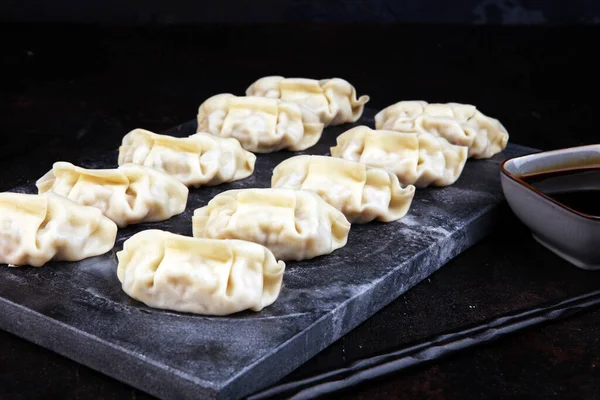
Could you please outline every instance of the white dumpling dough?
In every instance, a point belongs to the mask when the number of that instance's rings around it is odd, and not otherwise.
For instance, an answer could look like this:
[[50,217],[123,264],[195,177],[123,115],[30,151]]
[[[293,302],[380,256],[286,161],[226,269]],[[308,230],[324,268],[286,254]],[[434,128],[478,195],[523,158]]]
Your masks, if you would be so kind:
[[225,138],[236,138],[245,150],[258,153],[269,153],[285,149],[293,151],[299,151],[307,149],[317,143],[322,134],[324,125],[320,121],[318,116],[307,108],[294,103],[276,99],[252,96],[244,97],[237,97],[231,94],[219,94],[208,99],[200,106],[197,117],[198,127],[197,132],[207,132],[213,135]]
[[187,202],[188,188],[176,179],[164,173],[151,168],[133,164],[125,164],[116,169],[85,169],[66,162],[56,162],[50,171],[36,182],[39,194],[47,192],[53,192],[80,204],[97,208],[120,227],[138,223],[163,221],[183,212]]
[[342,213],[326,202],[313,191],[284,189],[243,189],[226,191],[216,196],[204,207],[195,210],[193,218],[193,236],[198,237],[221,239],[235,239],[246,240],[264,245],[271,250],[277,259],[286,260],[303,260],[330,253],[346,244],[351,225]]
[[373,167],[382,168],[388,170],[396,175],[403,186],[414,185],[418,188],[423,188],[429,186],[447,186],[456,182],[462,172],[467,159],[467,147],[452,145],[446,139],[426,133],[412,133],[383,130],[374,130],[364,126],[359,126],[349,130],[337,137],[337,146],[330,148],[332,156],[361,163]]
[[226,315],[249,309],[255,311],[259,311],[273,303],[277,298],[280,292],[285,266],[284,262],[276,260],[272,253],[265,247],[254,243],[237,240],[217,240],[193,238],[159,230],[147,230],[135,234],[124,243],[123,250],[117,253],[118,261],[117,275],[123,289],[129,296],[154,308],[209,315]]
[[332,157],[320,156],[300,155],[284,160],[274,169],[271,184],[272,188],[302,189],[313,190],[326,201],[344,214],[351,223],[366,223],[376,219],[385,222],[397,220],[405,216],[409,209],[416,189],[412,184],[402,188],[396,175],[384,169],[369,167],[357,162]]
[[302,78],[285,78],[281,76],[268,76],[259,79],[247,88],[246,95],[276,98],[297,103],[310,109],[317,114],[325,126],[356,122],[361,117],[365,105],[369,100],[369,96],[364,95],[357,98],[356,90],[350,83],[343,79],[337,78],[319,80]]
[[447,139],[451,144],[469,147],[468,156],[478,159],[489,158],[505,149],[509,138],[509,134],[501,123],[496,119],[486,116],[472,105],[455,103],[439,104],[429,104],[423,101],[401,101],[382,110],[375,117],[376,129],[404,132],[410,132],[427,133]]
[[256,157],[253,153],[244,150],[236,139],[216,137],[207,133],[198,133],[185,138],[180,138],[158,134],[142,129],[135,129],[124,136],[119,151],[118,165],[132,163],[149,167],[167,173],[189,187],[211,186],[234,181],[246,178],[253,173]]
[[112,249],[116,240],[117,228],[116,224],[106,217],[97,209],[77,204],[61,196],[51,193],[39,195],[4,192],[0,194],[0,263],[18,266],[28,265],[36,267],[42,266],[51,260],[76,261],[106,253]]

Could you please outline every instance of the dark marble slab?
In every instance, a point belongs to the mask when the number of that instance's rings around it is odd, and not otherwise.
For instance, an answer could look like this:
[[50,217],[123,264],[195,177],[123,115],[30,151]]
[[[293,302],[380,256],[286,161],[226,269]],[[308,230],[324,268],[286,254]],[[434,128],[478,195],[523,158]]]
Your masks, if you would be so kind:
[[[503,198],[499,183],[499,163],[507,157],[534,151],[511,143],[504,152],[489,160],[469,161],[459,181],[448,188],[431,188],[418,191],[409,214],[402,220],[387,224],[375,223],[352,226],[347,246],[329,255],[306,261],[288,263],[280,298],[273,305],[259,313],[245,312],[218,318],[154,310],[131,299],[122,291],[116,275],[116,253],[128,237],[143,229],[158,228],[191,236],[191,217],[194,209],[204,205],[216,194],[232,188],[269,187],[272,168],[282,160],[297,153],[283,152],[258,156],[255,173],[245,180],[210,188],[191,189],[186,212],[162,223],[144,224],[120,230],[116,247],[108,254],[74,263],[51,263],[43,268],[0,268],[0,303],[4,311],[0,316],[0,328],[27,339],[161,398],[239,398],[277,381],[428,276],[490,232]],[[309,154],[327,154],[336,137],[351,126],[328,128],[318,144],[304,153]],[[79,164],[86,167],[105,168],[116,166],[117,150],[100,158],[80,160]],[[194,133],[195,123],[191,122],[169,131],[178,137]],[[374,111],[368,109],[361,123],[373,126]],[[32,182],[14,190],[28,192],[35,190]]]

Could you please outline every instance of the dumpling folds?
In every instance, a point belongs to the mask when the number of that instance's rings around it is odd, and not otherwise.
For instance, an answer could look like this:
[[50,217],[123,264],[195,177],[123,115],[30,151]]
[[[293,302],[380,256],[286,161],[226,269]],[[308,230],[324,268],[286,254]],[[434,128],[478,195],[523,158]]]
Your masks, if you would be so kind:
[[56,162],[50,171],[35,183],[40,194],[47,192],[53,192],[80,204],[97,208],[120,227],[138,223],[163,221],[183,212],[187,202],[188,188],[176,179],[162,172],[146,167],[133,164],[125,164],[116,169],[85,169],[66,162]]
[[426,133],[411,133],[382,130],[373,130],[365,126],[359,126],[349,130],[338,136],[336,146],[331,148],[331,156],[361,163],[373,167],[382,168],[388,170],[396,175],[403,186],[414,185],[418,188],[430,186],[447,186],[456,182],[462,172],[467,159],[467,147],[453,145],[443,138]]
[[346,244],[350,228],[350,224],[343,214],[312,191],[284,189],[242,189],[223,192],[216,196],[204,207],[195,210],[193,218],[193,236],[197,237],[221,239],[240,239],[262,244],[271,250],[277,259],[286,260],[303,260],[330,253]]
[[154,308],[209,315],[226,315],[248,309],[259,311],[273,303],[277,298],[280,292],[285,266],[283,261],[278,262],[268,249],[255,243],[237,240],[218,240],[193,238],[159,230],[147,230],[135,234],[125,242],[123,250],[117,253],[118,261],[117,275],[123,289],[129,296]]
[[149,167],[167,173],[189,187],[210,186],[246,178],[253,173],[256,158],[254,154],[243,149],[238,141],[232,138],[221,138],[205,133],[198,133],[186,138],[180,138],[157,134],[141,129],[135,129],[127,134],[123,139],[119,152],[118,165],[132,163]]
[[385,222],[397,220],[405,216],[409,209],[415,192],[415,187],[410,185],[405,188],[401,187],[397,176],[383,169],[368,167],[360,163],[331,157],[319,156],[300,155],[285,160],[274,169],[271,183],[273,188],[302,189],[313,190],[327,202],[343,213],[351,223],[366,223],[376,219]]
[[509,136],[503,125],[496,119],[486,116],[472,105],[455,103],[439,104],[429,104],[423,101],[401,101],[382,110],[375,117],[376,129],[391,130],[402,132],[409,132],[428,133],[445,138],[452,144],[469,147],[468,156],[478,159],[491,157],[504,149],[508,142]]
[[116,240],[117,226],[97,209],[77,204],[61,196],[51,193],[36,195],[4,192],[0,194],[0,263],[19,266],[26,265],[38,267],[42,266],[51,260],[76,261],[106,253],[112,249]]
[[228,138],[232,137],[238,140],[245,150],[260,153],[268,153],[285,149],[293,151],[299,151],[304,150],[316,144],[321,137],[324,125],[320,121],[318,116],[307,108],[294,103],[275,99],[251,96],[247,97],[237,97],[231,94],[220,94],[207,99],[199,108],[198,117],[198,132],[207,132],[213,135]]
[[344,79],[337,78],[320,80],[300,78],[285,78],[281,76],[268,76],[258,80],[248,87],[246,91],[246,96],[257,96],[275,98],[293,102],[304,106],[316,113],[325,126],[356,122],[362,115],[365,105],[369,100],[369,96],[364,95],[358,98],[354,87]]

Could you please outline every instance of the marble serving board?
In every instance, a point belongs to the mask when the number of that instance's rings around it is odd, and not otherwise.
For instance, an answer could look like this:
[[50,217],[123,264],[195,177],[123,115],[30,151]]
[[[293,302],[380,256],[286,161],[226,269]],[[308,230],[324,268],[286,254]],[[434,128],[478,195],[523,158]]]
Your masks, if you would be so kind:
[[[503,200],[499,179],[499,165],[505,158],[532,152],[532,149],[510,144],[504,152],[488,160],[469,160],[457,183],[449,187],[417,190],[410,212],[402,220],[386,224],[376,222],[352,226],[346,246],[329,255],[301,262],[288,262],[280,295],[274,304],[258,313],[248,311],[225,317],[210,317],[152,309],[128,297],[122,290],[116,275],[117,262],[116,255],[127,238],[144,229],[156,228],[187,235],[192,235],[191,218],[194,210],[206,204],[216,194],[232,188],[269,188],[273,168],[281,161],[296,154],[328,154],[338,135],[353,126],[346,125],[326,129],[318,144],[302,153],[281,152],[258,156],[254,174],[245,180],[209,188],[191,189],[185,213],[164,222],[139,225],[120,230],[115,248],[107,254],[77,262],[52,262],[43,267],[0,268],[0,328],[31,341],[163,399],[239,398],[273,384],[428,276],[490,232],[497,216],[498,206]],[[111,168],[117,166],[117,149],[120,143],[114,143],[116,150],[96,159],[84,158],[78,163],[87,168]],[[165,132],[177,136],[187,136],[195,132],[196,122],[189,122]],[[359,123],[373,127],[374,110],[367,110]],[[12,190],[33,193],[36,187],[32,183]]]

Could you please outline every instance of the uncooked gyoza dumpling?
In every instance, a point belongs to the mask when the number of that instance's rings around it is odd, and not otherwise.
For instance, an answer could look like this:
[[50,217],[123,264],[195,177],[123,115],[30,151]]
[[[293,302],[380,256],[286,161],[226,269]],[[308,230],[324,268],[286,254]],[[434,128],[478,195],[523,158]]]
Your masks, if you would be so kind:
[[236,139],[216,137],[207,133],[198,133],[185,138],[180,138],[157,134],[141,129],[135,129],[124,136],[119,152],[118,165],[132,163],[149,167],[169,174],[187,186],[199,187],[216,185],[246,178],[253,173],[256,157],[253,153],[244,150]]
[[39,267],[52,260],[76,261],[106,253],[114,247],[118,227],[97,209],[77,204],[61,196],[51,193],[37,195],[5,192],[0,194],[0,263],[18,266],[28,265]]
[[94,207],[99,209],[120,227],[138,223],[163,221],[183,212],[187,202],[188,188],[176,179],[164,173],[151,168],[133,164],[125,164],[116,169],[85,169],[66,162],[56,162],[50,171],[36,182],[39,193],[53,192],[80,204]]
[[331,156],[337,157],[374,167],[386,169],[395,174],[402,185],[414,185],[418,188],[429,186],[447,186],[452,184],[460,177],[467,158],[467,147],[452,145],[446,139],[426,133],[411,133],[382,130],[373,130],[365,126],[359,126],[349,130],[338,136],[336,146],[331,148]]
[[358,98],[354,87],[344,79],[336,78],[319,80],[302,78],[285,78],[281,76],[269,76],[256,80],[246,91],[246,95],[276,98],[301,104],[319,115],[320,119],[325,125],[336,125],[355,122],[361,117],[365,105],[369,100],[369,96],[364,95]]
[[357,162],[332,157],[301,155],[286,159],[274,169],[271,184],[273,188],[302,189],[313,190],[326,201],[342,212],[350,222],[365,223],[377,219],[384,222],[397,220],[405,216],[409,209],[416,189],[412,184],[402,188],[396,175],[383,169],[369,167]]
[[447,139],[451,144],[469,147],[468,156],[479,159],[491,157],[504,149],[508,142],[509,136],[503,125],[496,119],[486,116],[472,105],[455,103],[439,104],[429,104],[423,101],[401,101],[382,110],[375,117],[376,129],[391,130],[402,132],[408,132],[429,133]]
[[248,309],[258,311],[272,304],[278,298],[285,268],[284,262],[278,262],[268,249],[258,244],[239,240],[218,240],[193,238],[159,230],[146,230],[134,235],[125,242],[123,250],[117,253],[118,261],[117,275],[125,292],[133,298],[155,308],[209,315],[226,315]]
[[288,260],[303,260],[330,253],[346,244],[351,225],[342,213],[326,202],[313,191],[284,189],[243,189],[226,191],[216,196],[204,207],[195,210],[193,218],[193,235],[197,237],[221,239],[235,239],[246,240],[264,245],[271,250],[277,259]]
[[285,149],[293,151],[299,151],[307,149],[317,143],[322,134],[324,125],[320,121],[318,116],[307,108],[291,102],[275,99],[254,96],[242,97],[237,97],[231,94],[219,94],[208,99],[200,106],[197,118],[198,124],[197,132],[207,132],[213,135],[228,138],[232,137],[238,140],[245,150],[260,153],[268,153]]

